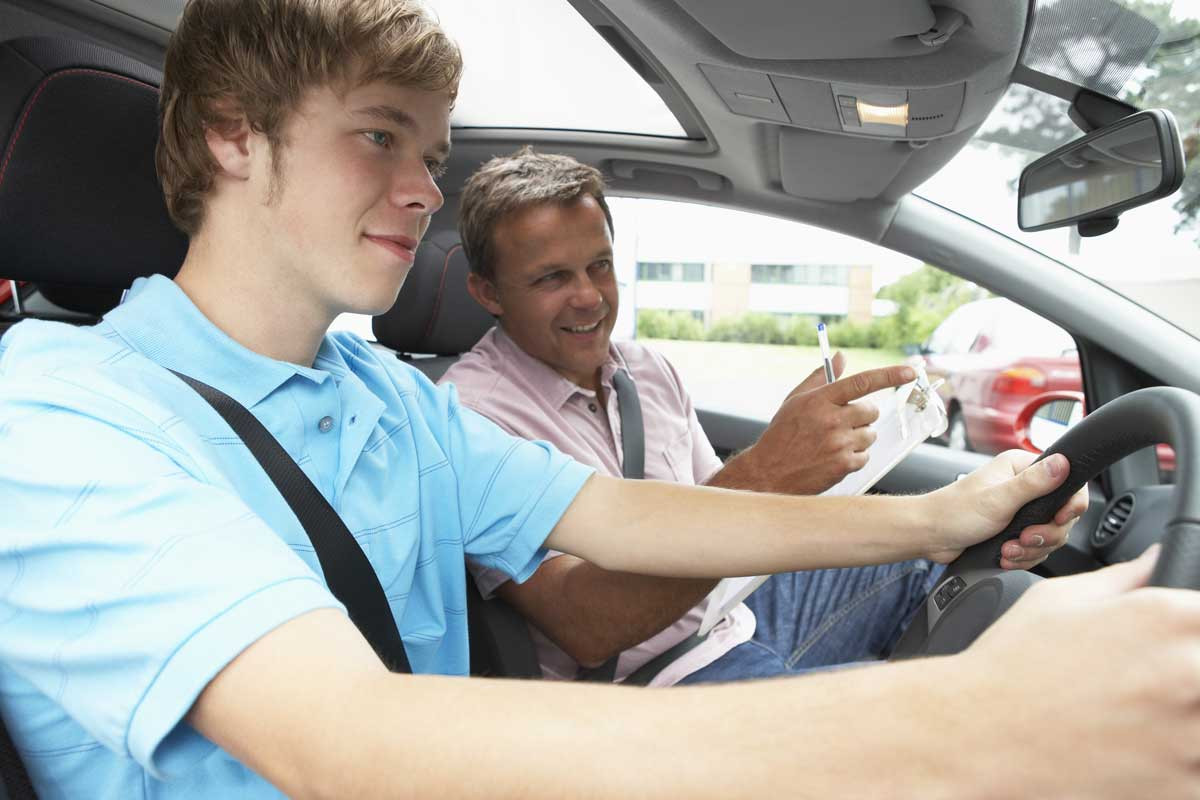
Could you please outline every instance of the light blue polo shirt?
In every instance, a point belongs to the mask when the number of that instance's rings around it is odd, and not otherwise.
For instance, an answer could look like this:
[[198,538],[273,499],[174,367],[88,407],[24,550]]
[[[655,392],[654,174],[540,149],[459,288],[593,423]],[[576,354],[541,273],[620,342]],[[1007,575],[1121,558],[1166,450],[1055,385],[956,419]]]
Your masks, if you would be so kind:
[[201,397],[162,367],[169,367],[219,388],[253,411],[331,503],[369,556],[387,595],[415,672],[465,675],[469,667],[463,559],[466,555],[524,580],[539,563],[543,542],[592,471],[543,444],[515,439],[458,403],[453,387],[436,387],[416,371],[345,332],[326,336],[312,369],[278,362],[244,349],[209,322],[171,280],[157,276],[135,282],[128,300],[92,329],[38,321],[16,325],[0,342],[0,708],[42,797],[275,797],[276,789],[199,735],[182,719],[208,681],[249,644],[285,621],[319,607],[340,607],[323,582],[321,569],[304,530],[247,449]]

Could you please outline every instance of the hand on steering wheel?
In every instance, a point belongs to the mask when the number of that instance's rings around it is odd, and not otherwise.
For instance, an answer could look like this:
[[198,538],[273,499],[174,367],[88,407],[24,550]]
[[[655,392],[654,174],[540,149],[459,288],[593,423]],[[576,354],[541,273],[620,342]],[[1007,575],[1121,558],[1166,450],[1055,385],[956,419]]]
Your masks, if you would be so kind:
[[[1176,449],[1176,479],[1161,557],[1157,561],[1150,583],[1163,587],[1200,588],[1200,425],[1200,395],[1174,387],[1153,387],[1129,393],[1096,409],[1062,436],[1040,460],[1049,461],[1065,454],[1069,463],[1069,476],[1052,480],[1049,468],[1041,468],[1042,494],[1021,506],[1000,533],[970,546],[949,564],[941,581],[919,611],[891,655],[893,659],[961,652],[1040,578],[1022,570],[1001,570],[1013,545],[1009,541],[1020,536],[1022,543],[1057,525],[1075,512],[1073,496],[1112,463],[1140,449],[1164,442]],[[994,462],[961,482],[970,485],[939,490],[962,501],[987,471],[999,469]],[[1028,490],[1039,480],[1037,466],[1011,478],[1002,474],[997,483],[1013,481],[1014,497],[1024,474]],[[986,507],[963,513],[989,516]],[[969,522],[954,530],[972,530]]]
[[[1036,454],[1011,449],[962,479],[928,495],[940,510],[934,513],[935,534],[944,545],[937,545],[930,558],[941,563],[950,563],[968,547],[991,537],[1006,528],[1020,508],[1058,488],[1068,477],[1071,468],[1065,456],[1058,454],[1036,462]],[[1028,569],[1042,562],[1054,550],[1066,543],[1072,524],[1088,507],[1088,491],[1084,485],[1066,500],[1049,521],[1031,524],[1003,544],[999,566],[1004,569]]]

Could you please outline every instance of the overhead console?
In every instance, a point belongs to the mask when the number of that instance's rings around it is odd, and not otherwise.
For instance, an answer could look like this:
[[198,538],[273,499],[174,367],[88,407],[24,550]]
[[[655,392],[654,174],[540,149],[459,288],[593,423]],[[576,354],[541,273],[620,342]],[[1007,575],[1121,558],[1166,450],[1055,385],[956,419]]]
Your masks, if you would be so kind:
[[732,113],[820,131],[854,134],[888,139],[915,140],[940,137],[982,121],[991,103],[978,103],[978,118],[962,119],[969,88],[966,82],[931,88],[905,88],[864,85],[793,77],[701,64],[700,69]]
[[679,8],[713,37],[712,58],[698,61],[698,68],[732,113],[805,129],[874,139],[919,141],[949,136],[981,124],[997,99],[1020,48],[1027,6],[1025,0],[879,0],[839,0],[835,3],[770,0],[674,0]]

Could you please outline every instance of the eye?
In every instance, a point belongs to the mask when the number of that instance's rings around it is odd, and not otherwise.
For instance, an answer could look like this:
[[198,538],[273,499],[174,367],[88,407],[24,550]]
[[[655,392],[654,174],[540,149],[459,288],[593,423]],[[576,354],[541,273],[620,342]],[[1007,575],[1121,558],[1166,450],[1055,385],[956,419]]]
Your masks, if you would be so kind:
[[562,282],[565,273],[561,271],[548,273],[538,278],[535,282],[535,284],[542,285],[550,285]]
[[390,148],[392,143],[392,135],[386,131],[370,130],[363,132],[363,135],[374,144],[380,147],[386,148]]
[[591,269],[599,273],[607,272],[612,269],[613,265],[611,259],[602,259],[591,264]]

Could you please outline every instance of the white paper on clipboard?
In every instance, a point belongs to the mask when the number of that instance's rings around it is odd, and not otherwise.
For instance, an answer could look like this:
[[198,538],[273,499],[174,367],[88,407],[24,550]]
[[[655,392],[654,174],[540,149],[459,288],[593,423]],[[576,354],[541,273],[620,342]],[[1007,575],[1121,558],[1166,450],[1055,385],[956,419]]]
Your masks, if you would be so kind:
[[[889,472],[920,443],[945,431],[947,426],[947,413],[935,385],[931,386],[923,369],[918,367],[917,379],[896,389],[891,400],[881,403],[879,419],[872,425],[878,437],[868,451],[868,463],[864,466],[821,494],[829,496],[848,496],[864,494],[880,479]],[[709,603],[698,632],[703,635],[762,584],[769,575],[722,579],[708,596]]]

